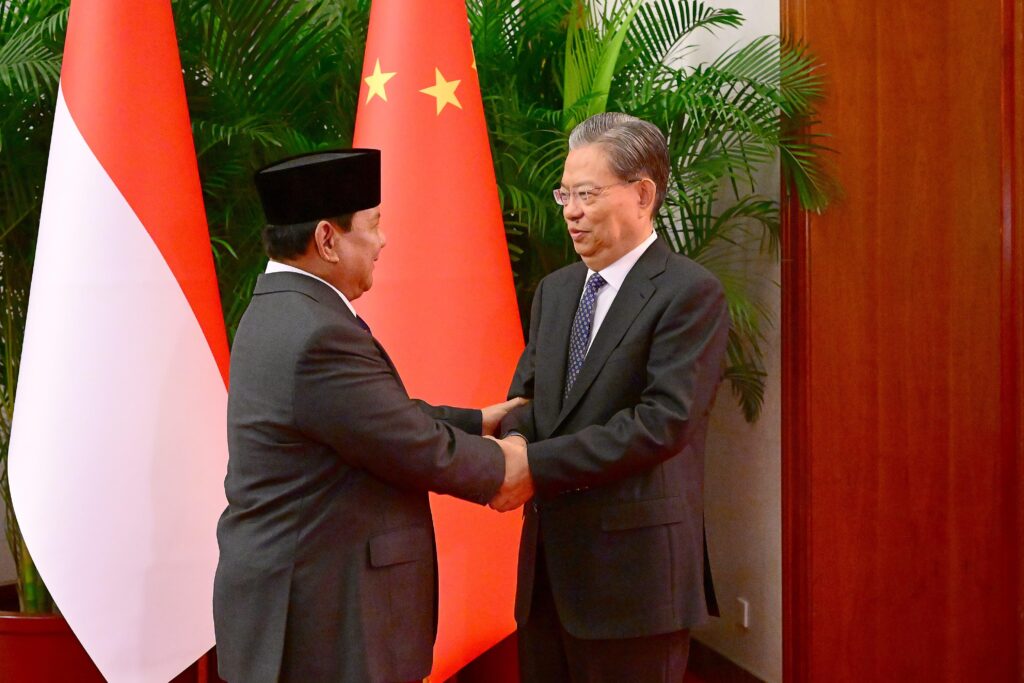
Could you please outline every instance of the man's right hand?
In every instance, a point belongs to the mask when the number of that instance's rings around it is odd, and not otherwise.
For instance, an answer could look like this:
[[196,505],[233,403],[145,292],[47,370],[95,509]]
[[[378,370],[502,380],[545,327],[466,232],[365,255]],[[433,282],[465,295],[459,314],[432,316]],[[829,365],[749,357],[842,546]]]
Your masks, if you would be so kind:
[[499,441],[494,439],[502,449],[505,459],[505,477],[502,485],[497,494],[489,503],[490,507],[500,512],[505,512],[520,507],[534,495],[534,488],[527,458],[526,441],[523,437],[516,435],[511,435]]

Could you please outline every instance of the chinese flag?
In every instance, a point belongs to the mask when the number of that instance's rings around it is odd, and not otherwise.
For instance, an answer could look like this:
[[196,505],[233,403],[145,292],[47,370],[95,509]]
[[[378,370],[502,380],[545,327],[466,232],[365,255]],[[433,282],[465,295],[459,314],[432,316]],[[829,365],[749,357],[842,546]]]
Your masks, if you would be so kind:
[[[464,0],[374,0],[371,11],[354,145],[382,149],[382,227],[389,240],[376,269],[373,289],[356,304],[395,362],[411,395],[436,403],[477,407],[503,400],[523,344]],[[440,618],[432,679],[442,681],[514,630],[513,605],[521,514],[514,512],[503,515],[450,497],[431,498],[438,539],[440,582]]]
[[9,456],[10,482],[15,510],[27,545],[61,612],[107,681],[166,682],[213,646],[212,587],[218,552],[214,528],[225,503],[223,484],[227,460],[226,415],[228,352],[169,0],[74,0],[71,6],[47,172]]

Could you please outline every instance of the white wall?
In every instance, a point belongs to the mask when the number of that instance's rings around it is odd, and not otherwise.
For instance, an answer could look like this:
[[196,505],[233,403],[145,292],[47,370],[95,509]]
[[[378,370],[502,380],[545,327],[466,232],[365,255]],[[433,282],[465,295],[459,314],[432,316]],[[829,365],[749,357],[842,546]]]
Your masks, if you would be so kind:
[[[765,362],[768,375],[764,407],[760,420],[754,425],[746,424],[726,384],[720,390],[714,411],[707,447],[705,491],[709,549],[722,618],[693,633],[695,637],[768,683],[782,681],[781,516],[781,435],[779,315],[780,311],[779,268],[770,258],[759,258],[748,265],[750,270],[761,275],[764,285],[758,293],[774,314],[776,326],[768,330]],[[746,20],[742,28],[719,31],[718,35],[696,34],[693,41],[701,48],[686,57],[689,62],[708,61],[729,48],[765,34],[778,34],[780,29],[779,3],[756,0],[713,0],[712,5],[738,9]],[[779,175],[777,167],[766,169],[760,180],[759,192],[778,200]],[[738,597],[749,601],[750,628],[740,628]]]
[[[782,681],[781,512],[780,470],[781,465],[779,333],[777,328],[770,331],[766,348],[767,383],[763,413],[757,424],[747,425],[725,385],[721,390],[712,417],[712,424],[707,446],[705,490],[709,550],[722,617],[709,626],[694,632],[694,637],[769,683]],[[738,597],[749,601],[749,629],[739,627],[740,611]],[[763,262],[752,266],[772,280],[778,281],[778,266]],[[763,290],[778,317],[778,289],[769,284]]]

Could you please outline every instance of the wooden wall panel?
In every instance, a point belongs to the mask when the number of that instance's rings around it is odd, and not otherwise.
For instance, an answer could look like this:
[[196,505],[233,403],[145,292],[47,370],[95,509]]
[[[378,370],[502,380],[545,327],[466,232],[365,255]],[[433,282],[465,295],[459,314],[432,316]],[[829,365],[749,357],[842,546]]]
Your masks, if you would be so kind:
[[785,218],[784,327],[784,538],[786,679],[793,681],[1012,681],[1021,679],[1020,462],[1020,271],[1020,115],[1020,0],[871,2],[845,0],[784,0],[784,32],[806,41],[826,65],[829,89],[821,127],[832,134],[844,197],[821,217],[790,210]]
[[1007,475],[1015,482],[1015,498],[1009,501],[1009,515],[1016,515],[1016,553],[1017,661],[1016,678],[1024,681],[1024,593],[1024,473],[1024,3],[1019,0],[1003,0],[1004,15],[1003,140],[1003,281],[1004,285],[1003,324],[1004,329],[1002,357],[1004,361],[1003,384],[1003,422],[1004,448],[1015,456],[1016,468],[1010,467]]

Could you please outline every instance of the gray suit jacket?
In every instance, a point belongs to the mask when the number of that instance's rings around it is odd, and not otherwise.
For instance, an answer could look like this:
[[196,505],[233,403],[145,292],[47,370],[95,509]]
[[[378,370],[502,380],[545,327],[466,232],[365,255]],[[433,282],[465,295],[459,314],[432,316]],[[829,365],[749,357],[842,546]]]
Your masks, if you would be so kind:
[[599,329],[568,398],[562,400],[570,331],[588,268],[580,262],[559,270],[542,280],[534,297],[528,345],[519,363],[509,394],[532,397],[533,402],[510,413],[502,423],[502,431],[519,430],[529,440],[528,457],[537,492],[533,503],[526,506],[519,567],[516,619],[522,625],[529,616],[538,539],[541,534],[552,591],[562,622],[572,635],[586,639],[629,638],[671,632],[700,624],[716,611],[703,534],[703,460],[709,410],[721,376],[730,322],[721,284],[706,269],[671,251],[661,239],[649,247],[629,273]]
[[232,348],[228,410],[229,466],[225,483],[228,505],[218,524],[220,558],[215,579],[214,612],[220,674],[231,683],[286,681],[388,682],[419,679],[429,674],[436,627],[436,556],[427,489],[484,504],[494,496],[504,476],[504,460],[498,445],[434,420],[428,413],[480,434],[480,411],[428,407],[410,399],[387,355],[329,286],[297,273],[275,273],[260,276],[252,302],[241,320]]

